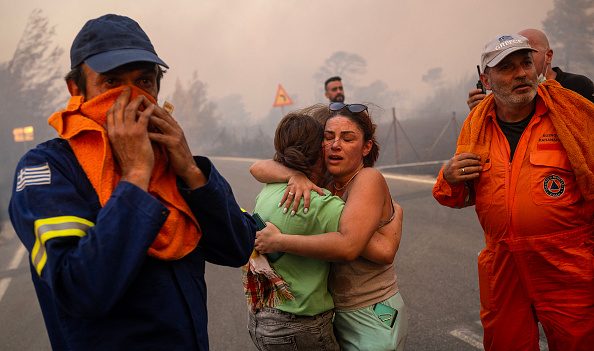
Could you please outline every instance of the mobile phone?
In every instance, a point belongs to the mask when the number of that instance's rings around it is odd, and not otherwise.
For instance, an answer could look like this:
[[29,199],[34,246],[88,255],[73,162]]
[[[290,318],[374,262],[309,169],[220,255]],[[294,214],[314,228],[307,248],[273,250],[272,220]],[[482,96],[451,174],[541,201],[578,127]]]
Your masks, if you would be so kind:
[[[258,213],[253,213],[252,217],[253,217],[256,223],[258,231],[259,230],[265,229],[266,225],[265,223],[262,219]],[[271,253],[265,254],[268,259],[270,262],[274,262],[278,260],[284,253],[280,252],[275,252]]]
[[385,324],[391,328],[394,326],[398,312],[397,310],[385,304],[381,303],[374,304],[373,310],[377,317]]
[[486,91],[480,78],[481,73],[480,70],[480,66],[478,65],[476,65],[479,78],[477,82],[476,87],[477,89],[481,89],[482,94],[486,94]]
[[256,223],[258,231],[259,230],[261,230],[265,228],[266,226],[265,222],[262,219],[258,213],[253,213],[252,217],[253,217]]

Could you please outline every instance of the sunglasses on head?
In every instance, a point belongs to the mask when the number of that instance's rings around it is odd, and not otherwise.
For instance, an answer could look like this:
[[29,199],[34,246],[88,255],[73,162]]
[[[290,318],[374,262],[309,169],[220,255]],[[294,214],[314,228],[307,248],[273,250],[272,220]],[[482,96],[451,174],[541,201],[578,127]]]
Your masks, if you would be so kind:
[[334,102],[329,105],[329,107],[330,111],[337,112],[335,111],[340,111],[346,108],[347,109],[352,113],[358,113],[369,110],[367,106],[363,104],[345,104],[341,102]]

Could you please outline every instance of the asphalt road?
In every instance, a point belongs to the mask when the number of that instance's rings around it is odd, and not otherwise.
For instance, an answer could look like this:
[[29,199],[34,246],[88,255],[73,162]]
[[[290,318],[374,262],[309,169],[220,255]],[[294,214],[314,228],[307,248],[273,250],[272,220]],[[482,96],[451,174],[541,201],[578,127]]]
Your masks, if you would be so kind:
[[[404,225],[403,236],[397,258],[398,283],[409,312],[409,332],[406,350],[454,350],[458,351],[482,349],[476,260],[479,251],[483,245],[482,233],[473,209],[455,210],[439,206],[431,196],[432,181],[428,178],[416,177],[401,179],[388,174],[387,179],[393,196],[404,208]],[[50,350],[40,311],[30,279],[27,254],[23,250],[8,223],[0,234],[0,350]],[[207,265],[210,346],[213,351],[255,350],[246,328],[247,312],[241,284],[241,271],[237,269]],[[230,182],[240,205],[249,211],[253,208],[255,196],[262,187],[252,179],[248,172],[250,161],[218,158],[213,160],[221,172]]]

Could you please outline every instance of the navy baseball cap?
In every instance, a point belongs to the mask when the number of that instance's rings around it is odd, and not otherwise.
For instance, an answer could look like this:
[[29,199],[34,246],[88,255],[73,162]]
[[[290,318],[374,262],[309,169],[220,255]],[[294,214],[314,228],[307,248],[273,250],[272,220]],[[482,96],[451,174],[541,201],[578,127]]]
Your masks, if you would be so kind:
[[151,62],[169,68],[167,64],[158,57],[150,40],[137,22],[128,17],[112,14],[108,14],[91,20],[86,23],[74,39],[70,52],[71,68],[74,68],[84,62],[92,69],[99,73],[103,73],[125,64],[133,62]]

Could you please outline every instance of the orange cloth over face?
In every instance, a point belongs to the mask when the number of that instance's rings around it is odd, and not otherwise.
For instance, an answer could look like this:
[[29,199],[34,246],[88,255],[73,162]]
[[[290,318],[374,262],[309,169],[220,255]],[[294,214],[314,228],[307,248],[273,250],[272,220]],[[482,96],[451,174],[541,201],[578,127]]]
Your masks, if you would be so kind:
[[[65,110],[54,113],[49,119],[49,124],[56,129],[60,137],[66,139],[69,143],[98,196],[102,207],[106,204],[121,177],[120,171],[115,162],[106,130],[106,114],[117,98],[123,92],[124,86],[108,91],[86,102],[82,96],[72,96]],[[172,260],[179,259],[190,253],[197,245],[201,236],[200,226],[177,188],[176,176],[168,164],[166,152],[162,147],[153,144],[155,156],[155,163],[149,185],[148,192],[159,200],[170,212],[166,221],[148,251],[148,255],[164,260]],[[155,99],[141,89],[131,86],[131,100],[140,95],[145,95],[151,102],[155,103]]]

